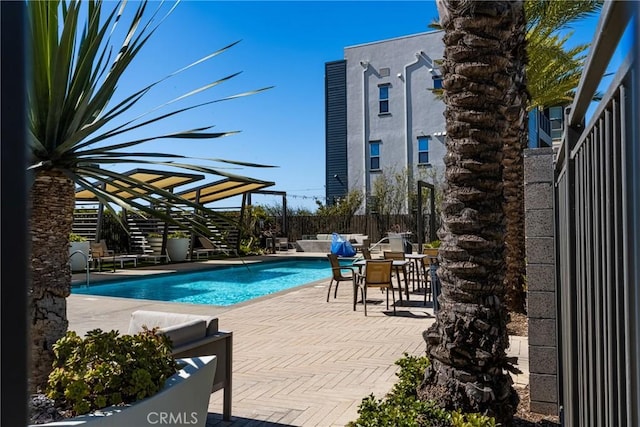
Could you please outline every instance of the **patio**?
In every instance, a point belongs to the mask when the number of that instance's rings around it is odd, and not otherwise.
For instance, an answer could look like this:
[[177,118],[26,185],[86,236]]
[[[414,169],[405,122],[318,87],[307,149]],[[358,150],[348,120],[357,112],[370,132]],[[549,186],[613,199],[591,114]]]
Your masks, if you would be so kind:
[[[234,331],[233,373],[233,417],[231,422],[222,421],[222,392],[215,393],[211,396],[207,426],[342,426],[357,418],[357,408],[363,398],[371,393],[381,398],[395,384],[397,367],[394,362],[405,353],[419,356],[425,353],[425,345],[421,334],[434,320],[431,304],[422,306],[422,294],[411,294],[411,303],[398,307],[398,316],[384,314],[384,304],[371,304],[366,318],[361,305],[353,313],[350,287],[344,284],[339,288],[337,299],[325,302],[329,278],[301,287],[231,307],[215,307],[79,295],[71,295],[68,299],[69,328],[81,334],[93,328],[127,330],[130,313],[137,309],[218,315],[221,329]],[[133,270],[119,270],[115,273],[92,273],[91,282],[120,275],[156,273],[163,270],[207,268],[216,263],[239,263],[233,259],[224,261],[216,260],[140,268]],[[528,384],[528,349],[526,337],[512,337],[510,355],[519,357],[519,366],[524,373],[515,377],[516,386]],[[383,297],[374,292],[368,297],[383,301]],[[84,275],[74,275],[74,279],[83,281]],[[270,256],[289,256],[295,253],[291,252]]]

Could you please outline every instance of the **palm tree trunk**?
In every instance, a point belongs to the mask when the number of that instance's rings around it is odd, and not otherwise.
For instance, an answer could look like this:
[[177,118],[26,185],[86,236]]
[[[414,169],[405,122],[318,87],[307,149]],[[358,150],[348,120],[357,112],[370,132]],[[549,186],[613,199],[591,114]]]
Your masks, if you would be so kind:
[[69,235],[72,230],[73,211],[75,203],[74,182],[59,171],[41,171],[35,175],[30,194],[31,275],[31,285],[29,293],[29,299],[31,347],[31,373],[28,386],[32,392],[44,389],[53,361],[52,345],[66,333],[68,325],[66,309],[66,299],[70,293],[71,275],[69,261]]
[[509,344],[506,329],[508,314],[505,307],[504,266],[504,227],[502,169],[503,138],[508,125],[506,99],[514,81],[509,72],[511,65],[511,51],[509,45],[521,2],[500,1],[440,0],[438,6],[442,25],[445,29],[444,81],[447,127],[446,181],[442,206],[442,215],[439,277],[442,284],[440,307],[435,323],[424,334],[430,363],[418,393],[422,399],[435,401],[445,408],[486,413],[505,425],[510,424],[518,402],[511,378],[505,370],[511,368],[505,353]]
[[505,134],[503,150],[503,177],[506,225],[505,234],[506,267],[505,276],[505,284],[507,295],[507,307],[510,312],[526,313],[526,302],[525,279],[526,272],[525,253],[524,187],[524,180],[523,149],[527,146],[528,138],[528,124],[527,105],[529,97],[526,86],[526,75],[525,71],[527,62],[526,43],[526,21],[522,7],[514,27],[515,32],[510,40],[512,63],[510,71],[514,77],[512,87],[507,98],[507,115],[508,127]]

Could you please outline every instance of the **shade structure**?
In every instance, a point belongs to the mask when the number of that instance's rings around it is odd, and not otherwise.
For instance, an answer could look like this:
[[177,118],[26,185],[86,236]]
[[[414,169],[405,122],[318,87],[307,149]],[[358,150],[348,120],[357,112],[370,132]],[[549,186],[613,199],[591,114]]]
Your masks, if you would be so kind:
[[[133,179],[158,188],[169,191],[177,187],[189,184],[204,179],[204,175],[168,171],[164,171],[144,169],[135,169],[121,174]],[[131,185],[130,183],[115,179],[105,184],[105,191],[120,198],[129,199],[136,198],[149,192],[140,185]],[[94,193],[86,189],[81,189],[76,192],[76,201],[99,202]],[[129,191],[120,187],[126,187]]]
[[244,177],[234,177],[232,178],[226,178],[221,180],[196,187],[177,193],[175,194],[185,199],[202,205],[227,198],[255,191],[275,185],[276,183]]

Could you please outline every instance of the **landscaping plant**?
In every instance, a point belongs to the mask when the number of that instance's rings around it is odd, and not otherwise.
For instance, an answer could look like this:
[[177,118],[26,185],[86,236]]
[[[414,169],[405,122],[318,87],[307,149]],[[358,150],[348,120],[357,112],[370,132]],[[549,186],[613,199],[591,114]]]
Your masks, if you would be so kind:
[[117,331],[104,332],[98,329],[87,332],[84,339],[71,330],[53,345],[54,357],[53,370],[49,376],[47,391],[47,396],[55,401],[56,406],[74,416],[110,406],[131,403],[153,395],[162,389],[166,380],[179,370],[179,365],[171,355],[172,343],[168,337],[147,329],[136,335],[119,335]]
[[[221,97],[196,100],[195,95],[203,96],[240,73],[212,77],[210,72],[202,74],[206,80],[188,79],[182,95],[172,99],[152,98],[156,95],[169,97],[165,84],[180,87],[176,79],[189,70],[200,67],[232,48],[237,42],[193,59],[190,64],[177,64],[176,70],[159,79],[153,78],[131,89],[124,84],[134,70],[130,67],[141,59],[163,22],[168,19],[179,2],[150,2],[53,0],[55,1],[26,1],[29,74],[27,78],[28,102],[28,168],[31,174],[29,193],[29,229],[31,242],[31,280],[29,292],[30,355],[29,386],[31,393],[44,388],[51,369],[53,344],[67,332],[66,298],[70,294],[69,237],[72,228],[76,189],[80,188],[91,192],[106,209],[115,213],[115,209],[135,210],[205,235],[213,233],[206,225],[209,218],[221,217],[217,213],[167,190],[116,171],[112,165],[152,168],[162,171],[169,167],[193,172],[235,177],[226,171],[227,165],[257,167],[262,165],[223,159],[192,159],[178,153],[155,152],[145,143],[155,141],[170,141],[178,152],[183,144],[203,143],[234,134],[238,131],[213,131],[212,112],[204,114],[206,122],[188,126],[181,121],[198,109],[205,109],[226,101],[257,93],[263,89]],[[186,223],[180,224],[168,213],[172,211],[187,212],[182,218]],[[107,192],[106,182],[123,191]],[[112,216],[123,225],[119,215]],[[226,168],[216,167],[219,162]]]
[[389,393],[382,399],[378,399],[372,394],[363,399],[358,411],[359,415],[357,420],[349,423],[346,427],[379,427],[383,426],[396,427],[492,427],[496,426],[495,419],[479,414],[464,414],[459,411],[448,411],[441,408],[432,401],[423,401],[418,398],[417,391],[429,362],[426,356],[420,357],[412,356],[405,353],[403,357],[394,363],[401,367],[397,374],[398,380]]

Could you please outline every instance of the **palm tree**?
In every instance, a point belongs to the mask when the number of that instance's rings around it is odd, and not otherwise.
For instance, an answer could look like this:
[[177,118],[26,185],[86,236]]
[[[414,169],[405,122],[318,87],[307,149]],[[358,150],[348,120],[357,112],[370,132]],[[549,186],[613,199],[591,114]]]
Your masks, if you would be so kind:
[[[570,32],[561,37],[558,33],[572,23],[596,13],[601,7],[602,2],[598,0],[584,0],[553,2],[542,0],[526,0],[524,4],[527,21],[526,26],[526,52],[523,43],[515,43],[512,55],[514,59],[514,72],[519,76],[514,80],[515,85],[510,94],[509,103],[514,106],[509,117],[510,124],[507,133],[503,152],[505,212],[506,219],[505,248],[506,265],[505,278],[505,285],[507,289],[507,303],[510,312],[526,313],[525,277],[526,273],[525,255],[524,202],[524,170],[522,153],[528,142],[527,112],[536,107],[543,108],[568,104],[573,98],[573,92],[578,85],[581,75],[584,58],[583,54],[590,45],[582,44],[570,49],[565,48],[565,43],[572,37]],[[526,78],[522,68],[526,62]]]
[[[138,2],[130,14],[125,2],[107,2],[107,7],[100,1],[28,1],[31,74],[28,80],[29,120],[32,184],[29,192],[31,252],[31,283],[29,291],[31,324],[31,370],[30,387],[33,392],[43,386],[51,369],[53,343],[67,330],[66,298],[70,293],[71,276],[68,261],[68,245],[72,224],[76,186],[91,190],[106,208],[114,211],[113,205],[128,209],[137,209],[168,221],[174,221],[166,213],[168,208],[195,211],[187,226],[204,234],[209,234],[198,211],[211,216],[213,212],[161,189],[100,166],[126,164],[152,164],[232,177],[221,169],[195,164],[182,155],[136,151],[137,147],[144,142],[161,139],[189,140],[219,138],[235,132],[211,132],[211,125],[161,134],[154,133],[153,127],[160,122],[214,103],[258,92],[253,91],[183,107],[174,107],[173,103],[213,88],[236,75],[227,76],[201,86],[142,115],[131,117],[131,108],[163,82],[228,50],[235,43],[217,51],[133,93],[122,96],[116,91],[131,63],[175,6],[165,13],[163,3],[157,3],[154,11],[146,1]],[[124,199],[100,189],[100,184],[112,180],[117,187],[137,187],[135,199]],[[261,166],[238,162],[219,160],[236,165]],[[145,131],[149,136],[135,136]]]
[[519,400],[506,370],[512,369],[505,352],[509,344],[506,328],[508,316],[505,305],[504,268],[504,222],[502,180],[502,149],[510,111],[505,101],[514,85],[513,56],[515,45],[524,29],[522,1],[437,0],[441,23],[445,30],[444,77],[443,83],[447,126],[446,180],[442,205],[442,226],[439,233],[441,243],[438,275],[442,283],[442,293],[436,321],[424,334],[430,361],[418,394],[422,399],[435,401],[445,408],[459,408],[466,412],[483,412],[495,417],[497,421],[509,426]]

